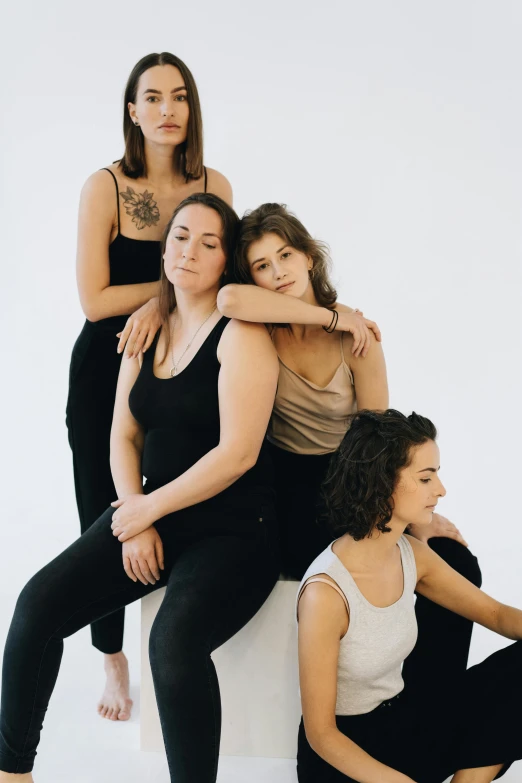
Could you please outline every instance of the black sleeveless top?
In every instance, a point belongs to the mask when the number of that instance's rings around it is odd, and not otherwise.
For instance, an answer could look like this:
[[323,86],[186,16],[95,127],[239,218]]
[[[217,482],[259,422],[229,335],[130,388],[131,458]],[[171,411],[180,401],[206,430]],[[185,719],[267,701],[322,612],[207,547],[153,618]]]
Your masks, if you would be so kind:
[[[142,473],[147,479],[146,491],[160,487],[180,476],[206,454],[218,445],[220,437],[218,382],[220,366],[217,356],[217,346],[224,330],[230,319],[222,317],[214,327],[187,367],[173,378],[161,379],[155,376],[153,370],[154,357],[159,337],[159,332],[150,348],[144,355],[142,367],[129,396],[129,406],[132,414],[146,432],[142,460]],[[273,483],[272,466],[264,442],[257,463],[233,484],[218,495],[204,502],[205,506],[218,505],[255,492],[263,493],[272,492]]]
[[[115,184],[117,207],[118,233],[109,246],[110,286],[136,284],[159,281],[161,268],[161,240],[140,240],[126,236],[121,233],[119,190],[117,179],[112,171],[107,168],[102,168],[111,174]],[[110,317],[96,322],[89,322],[94,330],[103,332],[107,331],[113,339],[115,334],[123,329],[130,314]],[[204,192],[207,192],[207,171],[204,167]]]

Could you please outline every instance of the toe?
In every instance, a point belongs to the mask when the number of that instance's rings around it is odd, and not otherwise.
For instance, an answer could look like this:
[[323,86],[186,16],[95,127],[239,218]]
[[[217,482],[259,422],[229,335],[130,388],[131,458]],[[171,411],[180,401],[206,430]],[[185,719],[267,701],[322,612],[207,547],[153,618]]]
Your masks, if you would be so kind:
[[109,718],[110,716],[110,720],[115,721],[119,720],[118,719],[118,712],[116,709],[112,709]]

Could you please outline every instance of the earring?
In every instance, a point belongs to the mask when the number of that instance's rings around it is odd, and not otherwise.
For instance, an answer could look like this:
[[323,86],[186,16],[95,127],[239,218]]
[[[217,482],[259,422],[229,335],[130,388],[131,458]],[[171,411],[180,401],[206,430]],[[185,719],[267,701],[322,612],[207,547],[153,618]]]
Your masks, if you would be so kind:
[[135,119],[134,124],[137,126],[139,126],[139,122],[136,120]]

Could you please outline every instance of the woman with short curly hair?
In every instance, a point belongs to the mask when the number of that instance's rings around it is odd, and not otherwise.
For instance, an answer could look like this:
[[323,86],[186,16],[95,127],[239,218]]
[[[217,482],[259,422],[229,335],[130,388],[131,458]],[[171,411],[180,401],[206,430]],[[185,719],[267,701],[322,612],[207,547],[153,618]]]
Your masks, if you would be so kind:
[[[439,454],[434,423],[414,413],[407,417],[393,409],[382,412],[362,411],[353,416],[350,427],[330,465],[324,488],[328,524],[337,538],[308,568],[298,592],[299,660],[303,715],[298,741],[298,778],[300,783],[356,781],[364,783],[441,783],[451,775],[453,783],[487,783],[503,775],[512,762],[522,757],[522,738],[518,723],[518,707],[522,694],[522,611],[497,602],[459,574],[425,544],[404,533],[412,522],[429,526],[437,501],[447,493],[439,477]],[[417,625],[413,592],[515,642],[467,671],[464,663],[457,677],[434,683],[430,669],[425,669],[422,687],[402,664],[417,644]],[[451,648],[451,628],[442,642]]]

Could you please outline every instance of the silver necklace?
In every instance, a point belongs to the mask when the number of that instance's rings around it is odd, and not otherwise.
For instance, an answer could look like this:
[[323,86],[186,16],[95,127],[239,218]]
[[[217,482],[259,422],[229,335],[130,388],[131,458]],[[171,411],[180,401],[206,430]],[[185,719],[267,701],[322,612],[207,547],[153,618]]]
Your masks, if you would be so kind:
[[[170,370],[170,377],[174,377],[177,373],[178,366],[186,353],[189,349],[195,338],[201,329],[204,325],[210,318],[217,309],[217,303],[213,309],[200,325],[190,340],[182,353],[179,358],[177,363],[174,356],[174,347],[172,347],[172,366]],[[177,321],[177,319],[175,316],[172,332],[172,340],[174,340],[174,333]]]

